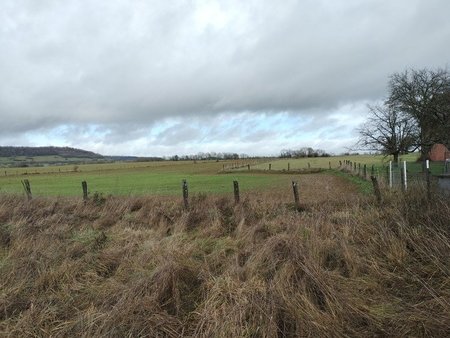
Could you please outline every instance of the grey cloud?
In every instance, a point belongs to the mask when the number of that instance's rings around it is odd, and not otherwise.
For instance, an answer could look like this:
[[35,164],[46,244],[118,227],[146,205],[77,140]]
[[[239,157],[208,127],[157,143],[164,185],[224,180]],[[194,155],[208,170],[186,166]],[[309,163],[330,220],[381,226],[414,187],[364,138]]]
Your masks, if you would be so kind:
[[[0,134],[11,134],[66,125],[103,125],[106,131],[103,140],[114,143],[122,137],[133,139],[145,136],[151,125],[169,117],[184,118],[188,124],[192,119],[226,116],[238,119],[240,113],[275,114],[284,111],[316,117],[323,116],[347,103],[381,99],[384,95],[388,74],[409,67],[444,66],[449,62],[450,42],[450,4],[447,0],[359,1],[289,1],[281,3],[270,1],[184,1],[180,2],[154,1],[63,1],[3,0],[0,15],[0,72],[2,79],[0,86]],[[223,131],[199,124],[198,126],[185,126],[178,131],[168,130],[157,137],[163,145],[200,136],[212,140],[222,135],[240,133],[244,127],[238,126]],[[247,119],[245,128],[252,129],[251,122]],[[267,131],[254,131],[256,136]]]
[[166,146],[172,146],[180,144],[182,142],[186,142],[191,141],[197,139],[202,132],[201,130],[192,126],[183,123],[179,123],[168,128],[161,132],[156,137],[158,144]]

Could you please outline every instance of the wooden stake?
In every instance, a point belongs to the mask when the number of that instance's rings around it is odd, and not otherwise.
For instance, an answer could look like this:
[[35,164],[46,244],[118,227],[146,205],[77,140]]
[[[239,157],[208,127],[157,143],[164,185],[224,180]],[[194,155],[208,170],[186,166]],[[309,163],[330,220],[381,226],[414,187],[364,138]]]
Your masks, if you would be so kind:
[[184,205],[185,209],[188,209],[189,206],[188,201],[188,187],[186,179],[183,179],[182,182],[182,189]]
[[81,184],[82,184],[83,196],[83,200],[86,202],[88,199],[88,190],[87,183],[86,181],[82,181]]
[[375,195],[377,199],[378,203],[381,203],[382,199],[380,190],[377,178],[375,176],[371,176],[371,178],[374,190]]
[[296,205],[297,210],[300,210],[299,191],[298,193],[298,183],[296,181],[292,181],[292,184],[294,196],[295,207]]
[[431,198],[431,175],[430,170],[428,167],[426,170],[426,180],[427,190],[427,194],[429,201]]
[[238,181],[234,180],[233,183],[234,190],[234,194],[235,204],[239,204],[240,200],[239,189],[239,185]]

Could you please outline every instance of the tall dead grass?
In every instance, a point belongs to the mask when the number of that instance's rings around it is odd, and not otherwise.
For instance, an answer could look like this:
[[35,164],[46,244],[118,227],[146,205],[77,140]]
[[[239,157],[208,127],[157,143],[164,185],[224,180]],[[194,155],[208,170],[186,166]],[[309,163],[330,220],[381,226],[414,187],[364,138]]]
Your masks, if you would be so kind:
[[198,195],[192,200],[190,211],[185,211],[178,199],[157,197],[110,197],[85,204],[80,200],[61,198],[25,200],[16,196],[0,196],[0,332],[7,337],[75,336],[206,337],[253,337],[450,336],[449,238],[450,202],[438,198],[428,201],[423,191],[411,191],[406,194],[384,195],[384,205],[377,205],[369,196],[306,204],[300,213],[278,196],[268,194],[246,199],[237,207],[229,198]]

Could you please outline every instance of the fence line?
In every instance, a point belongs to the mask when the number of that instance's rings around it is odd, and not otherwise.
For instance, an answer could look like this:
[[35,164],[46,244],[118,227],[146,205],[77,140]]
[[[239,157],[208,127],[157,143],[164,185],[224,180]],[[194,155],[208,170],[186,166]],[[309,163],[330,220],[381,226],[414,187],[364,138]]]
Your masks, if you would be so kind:
[[[339,161],[339,169],[361,178],[372,182],[376,194],[377,200],[380,200],[379,193],[380,186],[387,186],[391,189],[400,188],[404,191],[407,191],[409,186],[420,184],[426,187],[429,195],[436,183],[440,184],[440,180],[446,179],[445,187],[449,186],[450,172],[449,173],[450,166],[448,161],[444,164],[427,161],[420,163],[403,161],[400,165],[390,161],[386,167],[379,167],[371,166],[370,177],[368,174],[368,169],[367,164],[363,164],[348,160]],[[188,185],[186,180],[182,180],[183,201],[186,209],[189,209],[188,194]],[[21,182],[28,200],[32,200],[31,185],[29,179],[24,179]],[[300,207],[297,184],[298,183],[292,180],[292,186],[294,193],[294,202],[299,210]],[[233,184],[235,203],[239,204],[240,200],[239,189],[239,183],[235,180]],[[81,182],[84,202],[88,200],[88,188],[86,180]],[[447,173],[443,175],[433,175],[431,169],[435,171],[440,171],[441,167]],[[247,166],[250,170],[250,164],[243,165],[241,162],[241,166]],[[290,167],[290,163],[288,161],[288,171]],[[331,162],[328,162],[328,166],[331,167]],[[310,167],[310,162],[307,166]],[[269,167],[271,170],[271,163]]]
[[[403,161],[400,163],[395,163],[391,161],[384,167],[375,168],[373,164],[370,178],[375,177],[382,185],[386,185],[390,189],[400,189],[406,192],[410,186],[419,185],[426,187],[428,196],[431,196],[431,190],[437,187],[440,193],[450,195],[450,161],[442,162],[431,162],[428,160],[421,162],[411,162]],[[365,171],[361,175],[360,164],[346,159],[341,165],[340,169],[349,173],[362,179],[368,179]]]

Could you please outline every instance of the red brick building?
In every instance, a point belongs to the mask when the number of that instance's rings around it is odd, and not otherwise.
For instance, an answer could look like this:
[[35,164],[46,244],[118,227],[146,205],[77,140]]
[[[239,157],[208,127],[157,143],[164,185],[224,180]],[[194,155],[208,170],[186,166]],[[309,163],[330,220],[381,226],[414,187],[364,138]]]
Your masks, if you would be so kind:
[[445,145],[441,144],[434,144],[431,149],[429,153],[429,159],[432,161],[444,161],[449,158],[450,158],[450,152]]

